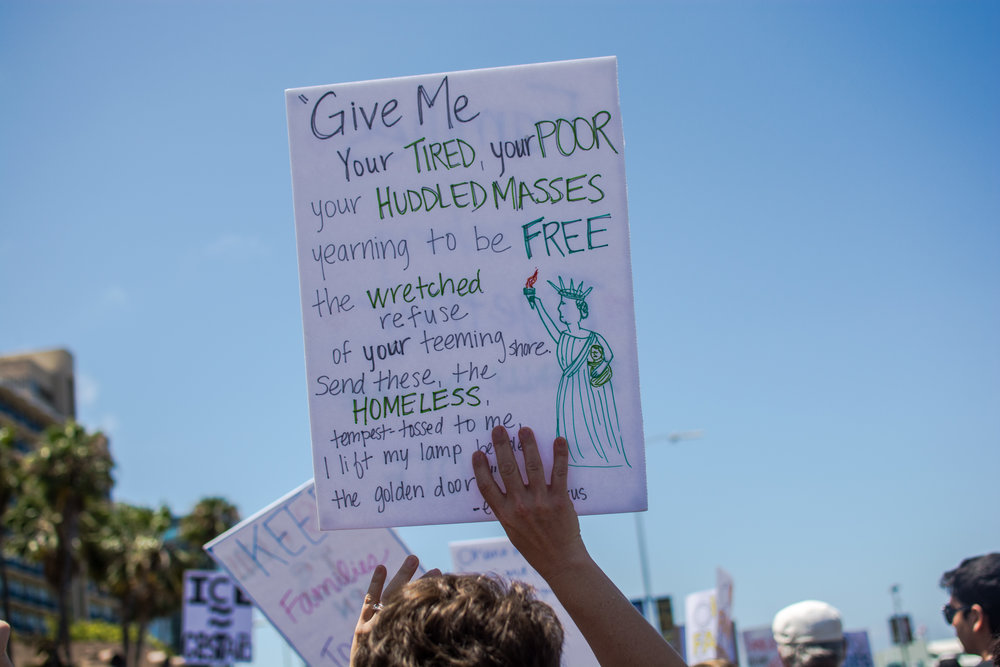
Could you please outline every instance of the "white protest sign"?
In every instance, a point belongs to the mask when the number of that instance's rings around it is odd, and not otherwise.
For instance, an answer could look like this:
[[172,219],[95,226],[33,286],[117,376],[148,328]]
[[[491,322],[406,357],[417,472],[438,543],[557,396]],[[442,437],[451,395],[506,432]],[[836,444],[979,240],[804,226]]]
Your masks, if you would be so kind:
[[712,589],[690,594],[685,598],[685,638],[686,660],[688,664],[693,664],[718,657],[717,645],[718,627],[718,619],[716,601],[716,589]]
[[718,657],[724,658],[735,663],[737,654],[736,649],[736,641],[732,619],[733,589],[733,580],[731,575],[721,567],[717,567],[716,572],[717,627],[718,631],[717,643],[718,647]]
[[535,587],[538,599],[552,606],[564,628],[564,640],[561,664],[574,667],[599,666],[598,661],[580,631],[543,578],[536,572],[506,537],[456,542],[449,543],[454,571],[468,573],[495,573],[508,580],[518,580]]
[[186,570],[184,576],[182,645],[184,659],[191,664],[213,665],[252,661],[252,605],[226,573],[207,570]]
[[286,96],[314,467],[322,530],[489,520],[471,470],[471,453],[477,446],[492,456],[490,433],[495,425],[533,427],[548,465],[554,436],[565,435],[570,443],[570,490],[581,515],[646,509],[645,462],[636,347],[622,122],[618,98],[617,59],[610,57],[293,89]]
[[748,667],[783,667],[772,632],[769,626],[745,630],[742,634]]
[[318,531],[315,495],[311,480],[206,545],[206,550],[219,565],[225,568],[281,634],[308,664],[347,667],[353,633],[373,570],[383,563],[393,575],[409,551],[393,530],[349,530],[332,533]]

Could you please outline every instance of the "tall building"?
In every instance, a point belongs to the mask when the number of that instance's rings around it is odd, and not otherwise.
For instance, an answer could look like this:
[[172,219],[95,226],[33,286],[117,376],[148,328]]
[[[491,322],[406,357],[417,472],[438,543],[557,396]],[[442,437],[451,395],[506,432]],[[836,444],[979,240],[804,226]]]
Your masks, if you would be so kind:
[[[76,416],[75,397],[74,364],[71,352],[55,349],[11,355],[0,356],[0,427],[8,427],[14,434],[15,446],[26,453],[34,447],[48,427],[60,424]],[[11,617],[7,620],[19,634],[43,634],[46,630],[45,618],[56,615],[56,601],[43,575],[41,566],[15,558],[5,558],[11,606]],[[116,618],[112,601],[101,594],[81,576],[74,585],[71,606],[74,619],[98,619],[114,622]]]

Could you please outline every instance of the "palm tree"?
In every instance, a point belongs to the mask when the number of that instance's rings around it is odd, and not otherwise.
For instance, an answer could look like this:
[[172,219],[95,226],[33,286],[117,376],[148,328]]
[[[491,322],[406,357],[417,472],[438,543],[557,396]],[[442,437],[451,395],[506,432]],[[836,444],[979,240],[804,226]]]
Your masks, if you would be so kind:
[[[15,446],[13,432],[4,426],[0,431],[0,584],[3,588],[2,599],[2,618],[11,619],[9,586],[4,551],[5,525],[4,516],[17,495],[19,486],[19,475],[22,459],[22,455]],[[8,649],[9,654],[13,649]]]
[[[204,545],[239,522],[240,518],[237,508],[223,497],[204,497],[196,503],[189,514],[180,518],[178,525],[178,537],[190,558],[191,568],[203,570],[215,569],[216,565],[204,550]],[[174,643],[180,645],[180,631],[181,623],[179,615],[174,620]]]
[[[181,607],[184,569],[190,566],[192,560],[179,543],[167,539],[173,520],[169,509],[163,506],[156,510],[115,502],[102,515],[93,517],[99,524],[85,548],[88,566],[108,593],[118,601],[122,628],[122,647],[127,666],[140,664],[147,629],[154,618],[177,612]],[[131,630],[137,628],[136,646],[131,646]]]
[[236,507],[223,498],[219,497],[206,497],[197,502],[190,514],[181,518],[179,524],[179,536],[189,547],[195,555],[195,567],[199,569],[214,569],[214,563],[208,555],[203,550],[204,545],[239,522],[240,516]]
[[22,557],[42,564],[45,577],[56,592],[58,615],[56,660],[71,665],[71,654],[69,628],[70,614],[69,604],[71,583],[80,570],[81,542],[81,520],[96,507],[107,502],[113,483],[111,471],[114,466],[104,434],[88,432],[73,420],[47,429],[37,447],[25,457],[23,464],[24,477],[20,493],[8,519],[8,525],[12,530],[11,545]]
[[[179,519],[176,539],[168,539],[173,520],[167,507],[156,510],[116,502],[103,513],[90,517],[96,526],[86,547],[87,566],[109,594],[118,601],[123,635],[123,652],[128,666],[139,664],[147,629],[152,619],[181,612],[183,596],[183,573],[185,569],[207,569],[212,567],[212,562],[202,549],[204,544],[239,521],[238,510],[230,503],[221,497],[207,497],[198,502],[190,514]],[[131,646],[132,628],[137,628],[137,643]]]

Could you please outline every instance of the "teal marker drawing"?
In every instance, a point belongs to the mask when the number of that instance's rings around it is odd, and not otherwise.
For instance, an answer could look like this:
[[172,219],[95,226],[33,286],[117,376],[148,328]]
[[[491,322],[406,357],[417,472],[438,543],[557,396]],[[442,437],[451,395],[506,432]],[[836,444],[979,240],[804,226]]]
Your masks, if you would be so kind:
[[559,285],[547,280],[559,297],[558,320],[554,320],[532,287],[538,271],[524,291],[525,297],[556,345],[556,356],[562,372],[556,395],[556,415],[557,433],[569,442],[570,466],[604,468],[631,467],[621,436],[621,430],[614,396],[611,365],[613,353],[605,338],[599,333],[582,327],[580,323],[590,315],[587,298],[594,287],[585,289],[582,282],[575,285],[572,279],[567,287],[562,277],[558,277]]

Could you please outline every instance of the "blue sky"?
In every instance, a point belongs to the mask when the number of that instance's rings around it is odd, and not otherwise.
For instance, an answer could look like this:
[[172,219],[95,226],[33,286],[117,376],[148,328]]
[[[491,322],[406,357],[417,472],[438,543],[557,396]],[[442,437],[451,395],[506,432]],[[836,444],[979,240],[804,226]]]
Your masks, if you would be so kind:
[[[312,476],[283,91],[292,87],[616,54],[625,132],[640,369],[651,510],[645,514],[654,594],[683,595],[712,586],[716,564],[735,578],[735,618],[743,628],[766,624],[778,608],[803,598],[825,599],[842,609],[849,628],[869,629],[875,649],[886,647],[891,584],[900,583],[904,605],[931,638],[946,637],[937,577],[964,557],[997,549],[996,480],[1000,446],[1000,4],[984,2],[345,3],[339,2],[4,2],[0,9],[0,318],[0,352],[64,346],[76,354],[82,422],[112,435],[118,499],[186,511],[203,495],[224,495],[248,515]],[[584,538],[627,595],[641,594],[634,518],[624,515],[584,518]],[[497,525],[404,528],[401,535],[429,566],[449,567],[447,541],[499,534]],[[654,436],[703,428],[700,440],[670,444]]]

